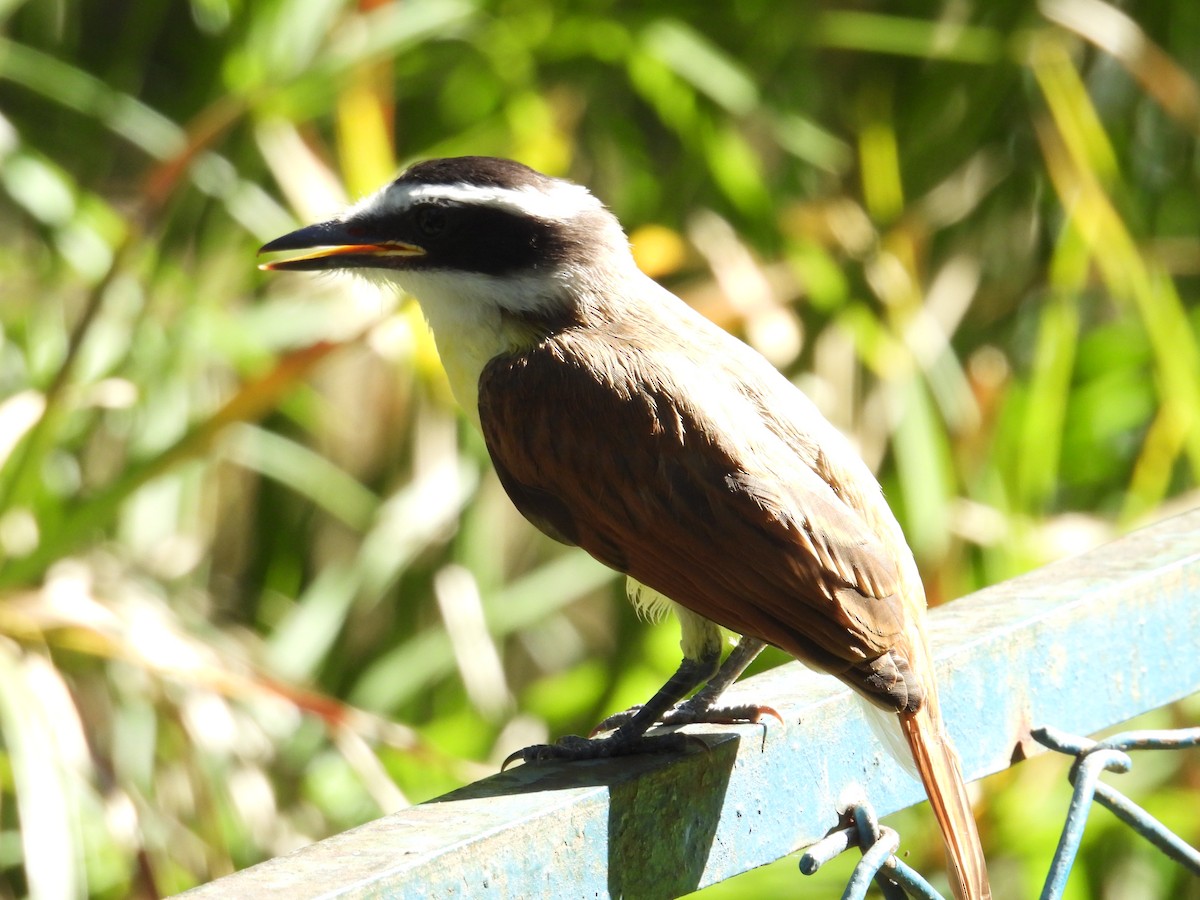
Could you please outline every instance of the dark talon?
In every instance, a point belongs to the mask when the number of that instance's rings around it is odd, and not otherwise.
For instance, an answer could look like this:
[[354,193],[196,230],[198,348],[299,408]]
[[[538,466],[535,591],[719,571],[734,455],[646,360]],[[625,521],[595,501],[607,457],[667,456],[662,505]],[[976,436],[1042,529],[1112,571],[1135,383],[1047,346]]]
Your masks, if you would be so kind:
[[[686,656],[674,675],[647,703],[606,718],[593,729],[588,737],[566,736],[554,744],[534,745],[515,752],[504,760],[501,772],[516,759],[531,763],[553,760],[600,759],[651,752],[680,752],[697,743],[707,752],[708,744],[698,736],[675,733],[646,737],[645,732],[655,724],[676,725],[703,723],[732,724],[759,724],[765,715],[774,716],[782,725],[783,717],[771,707],[752,705],[717,707],[717,698],[745,669],[765,645],[759,639],[743,637],[718,669],[719,649],[713,648],[694,659]],[[686,702],[679,701],[706,678],[708,682]],[[601,737],[595,735],[616,728],[614,733]]]
[[500,772],[504,772],[508,765],[523,754],[524,750],[518,750],[507,756],[500,766]]
[[[506,757],[500,768],[501,773],[515,760],[519,759],[525,763],[533,763],[556,758],[557,745],[539,744],[530,746],[517,750]],[[565,736],[563,740],[576,736]]]

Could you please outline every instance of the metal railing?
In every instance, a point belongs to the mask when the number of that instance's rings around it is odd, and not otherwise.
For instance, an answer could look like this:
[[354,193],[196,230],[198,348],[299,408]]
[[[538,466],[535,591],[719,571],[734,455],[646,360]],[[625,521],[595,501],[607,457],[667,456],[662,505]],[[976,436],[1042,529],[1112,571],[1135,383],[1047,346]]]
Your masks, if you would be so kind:
[[[728,696],[773,706],[788,726],[691,726],[708,748],[675,755],[519,767],[188,892],[186,898],[533,897],[674,897],[739,874],[824,839],[852,800],[868,797],[875,814],[885,815],[925,799],[921,788],[878,744],[847,688],[793,663],[735,685]],[[938,608],[929,616],[944,712],[969,780],[982,777],[1044,750],[1057,734],[1090,734],[1200,690],[1200,510],[1152,526],[1083,556],[1065,560]],[[1104,802],[1092,778],[1090,792]]]

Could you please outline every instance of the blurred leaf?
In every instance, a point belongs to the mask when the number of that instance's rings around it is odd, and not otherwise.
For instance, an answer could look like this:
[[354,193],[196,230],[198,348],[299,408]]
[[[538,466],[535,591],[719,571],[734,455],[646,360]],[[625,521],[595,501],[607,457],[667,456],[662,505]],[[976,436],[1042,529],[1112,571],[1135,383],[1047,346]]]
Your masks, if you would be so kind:
[[83,864],[77,792],[85,775],[77,751],[86,751],[82,730],[61,677],[51,664],[35,655],[23,656],[12,643],[0,641],[0,726],[11,765],[23,850],[23,865],[31,897],[86,897],[87,879]]
[[230,460],[278,480],[311,499],[348,526],[357,530],[366,529],[380,502],[368,489],[325,457],[297,443],[259,427],[236,423],[225,431],[220,449]]
[[84,70],[29,47],[0,36],[0,78],[15,82],[69,109],[95,119],[154,158],[166,158],[179,151],[183,143],[183,132],[175,123],[128,95],[113,88]]
[[994,30],[947,20],[931,21],[867,12],[840,10],[824,12],[818,20],[814,40],[827,46],[864,51],[901,54],[930,59],[942,59],[963,63],[986,64],[999,62],[1003,49],[1003,40]]
[[757,90],[751,77],[733,60],[682,21],[669,19],[657,19],[643,33],[642,38],[646,49],[660,59],[678,75],[734,115],[744,115],[752,111],[758,102]]

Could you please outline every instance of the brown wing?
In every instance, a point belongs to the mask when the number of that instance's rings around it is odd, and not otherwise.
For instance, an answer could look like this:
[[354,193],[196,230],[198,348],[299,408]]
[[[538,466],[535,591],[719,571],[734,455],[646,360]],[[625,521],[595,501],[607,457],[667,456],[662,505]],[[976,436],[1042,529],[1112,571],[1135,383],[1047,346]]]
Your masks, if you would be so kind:
[[481,376],[478,408],[486,442],[504,486],[520,512],[553,537],[579,545],[600,560],[724,627],[769,641],[801,659],[837,675],[890,708],[905,708],[905,661],[890,652],[900,639],[905,625],[897,565],[860,513],[842,499],[862,486],[831,485],[767,422],[754,374],[698,364],[686,353],[657,352],[594,331],[563,333],[532,351],[492,361]]

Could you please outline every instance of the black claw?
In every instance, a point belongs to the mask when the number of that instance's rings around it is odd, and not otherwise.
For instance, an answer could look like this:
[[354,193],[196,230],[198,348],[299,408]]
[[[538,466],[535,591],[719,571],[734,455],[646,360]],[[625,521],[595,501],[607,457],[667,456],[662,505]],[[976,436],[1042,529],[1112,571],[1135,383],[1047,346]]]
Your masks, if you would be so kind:
[[524,750],[518,750],[506,757],[500,767],[500,772],[504,772],[511,763],[523,754]]

